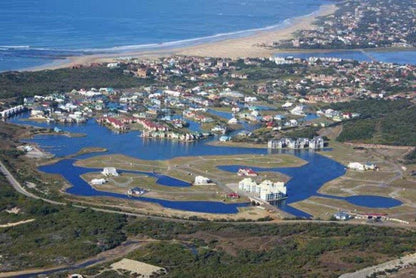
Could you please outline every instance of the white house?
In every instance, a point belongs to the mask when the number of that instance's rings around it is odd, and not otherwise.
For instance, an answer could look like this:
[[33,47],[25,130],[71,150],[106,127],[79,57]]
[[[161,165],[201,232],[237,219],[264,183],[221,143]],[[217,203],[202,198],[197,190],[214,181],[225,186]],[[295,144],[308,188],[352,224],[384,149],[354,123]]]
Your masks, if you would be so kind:
[[212,182],[209,178],[201,176],[196,176],[194,181],[194,185],[204,185],[211,184]]
[[29,152],[31,152],[33,149],[33,147],[29,145],[24,145],[26,146],[23,146],[24,151]]
[[91,182],[92,185],[101,185],[106,183],[106,180],[102,178],[100,179],[92,179]]
[[229,136],[221,136],[219,139],[220,142],[226,142],[231,140],[231,137]]
[[238,124],[238,120],[234,117],[232,118],[228,121],[228,124]]
[[365,169],[363,164],[358,162],[349,162],[347,166],[348,168],[353,170],[364,171]]
[[245,102],[256,102],[257,100],[257,98],[256,97],[246,96],[244,99]]
[[299,105],[294,108],[290,110],[290,113],[294,115],[303,116],[304,114],[304,107],[303,105]]
[[377,168],[377,167],[374,163],[368,162],[364,164],[357,162],[351,162],[346,166],[350,169],[361,171],[372,170],[376,170]]
[[366,170],[377,170],[377,168],[376,164],[370,162],[366,162],[364,166]]
[[119,63],[113,62],[115,63],[108,63],[107,66],[109,68],[113,68],[111,69],[115,68],[118,68],[119,67]]
[[282,108],[288,108],[292,106],[294,104],[290,102],[286,102],[286,103],[282,105]]
[[352,217],[349,214],[343,211],[340,211],[334,214],[335,219],[340,220],[341,220],[345,221],[350,219]]
[[239,182],[239,190],[241,190],[247,192],[257,192],[257,183],[251,178],[245,178]]
[[107,167],[103,169],[102,174],[105,176],[119,176],[119,175],[115,167]]

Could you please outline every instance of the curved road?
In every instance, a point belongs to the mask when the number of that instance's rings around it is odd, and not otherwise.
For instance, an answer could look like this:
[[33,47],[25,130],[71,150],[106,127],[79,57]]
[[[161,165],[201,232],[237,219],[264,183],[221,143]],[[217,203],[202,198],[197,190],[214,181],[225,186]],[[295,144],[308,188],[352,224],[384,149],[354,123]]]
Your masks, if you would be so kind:
[[59,205],[66,205],[66,203],[58,202],[51,200],[42,198],[31,193],[25,190],[21,185],[14,177],[10,172],[5,166],[1,160],[0,163],[0,170],[4,175],[15,190],[20,193],[30,198],[39,199],[52,204]]

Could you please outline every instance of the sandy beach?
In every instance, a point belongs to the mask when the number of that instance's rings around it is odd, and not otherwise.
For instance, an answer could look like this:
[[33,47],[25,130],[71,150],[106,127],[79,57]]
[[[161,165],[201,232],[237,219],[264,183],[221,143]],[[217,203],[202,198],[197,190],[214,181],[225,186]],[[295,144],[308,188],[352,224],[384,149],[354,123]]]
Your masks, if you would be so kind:
[[56,62],[29,69],[26,69],[32,71],[70,67],[77,65],[89,65],[93,63],[100,63],[111,62],[120,57],[133,57],[154,58],[175,55],[200,56],[205,57],[226,57],[231,58],[254,57],[267,57],[279,51],[275,49],[269,49],[260,45],[269,45],[276,41],[292,38],[295,31],[302,30],[309,30],[317,27],[312,24],[318,17],[333,14],[337,8],[335,4],[329,4],[327,5],[322,5],[319,10],[310,15],[300,17],[292,19],[292,23],[286,27],[256,32],[252,35],[244,37],[221,40],[216,42],[204,43],[192,46],[188,46],[177,48],[149,51],[137,51],[118,53],[90,55],[71,57],[60,62]]

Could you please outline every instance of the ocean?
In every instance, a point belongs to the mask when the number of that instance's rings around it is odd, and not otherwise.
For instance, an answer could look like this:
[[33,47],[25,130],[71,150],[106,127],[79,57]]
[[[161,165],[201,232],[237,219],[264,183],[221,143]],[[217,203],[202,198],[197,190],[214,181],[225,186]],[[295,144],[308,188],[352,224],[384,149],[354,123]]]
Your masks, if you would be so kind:
[[253,29],[276,28],[287,26],[292,18],[310,14],[318,10],[320,6],[330,2],[321,0],[199,0],[118,0],[0,0],[0,71],[13,70],[42,65],[69,56],[96,53],[121,52],[131,50],[149,49],[191,45],[203,42],[220,40],[225,38],[245,36],[253,32]]

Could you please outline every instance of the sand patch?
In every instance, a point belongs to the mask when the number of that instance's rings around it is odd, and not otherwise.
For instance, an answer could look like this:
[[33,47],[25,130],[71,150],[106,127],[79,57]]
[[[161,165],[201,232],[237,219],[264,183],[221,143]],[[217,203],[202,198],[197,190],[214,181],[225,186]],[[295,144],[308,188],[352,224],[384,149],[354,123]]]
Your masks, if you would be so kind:
[[125,258],[120,261],[112,264],[111,267],[115,270],[123,270],[140,275],[142,277],[150,277],[153,275],[166,273],[166,269],[148,264],[141,262]]

